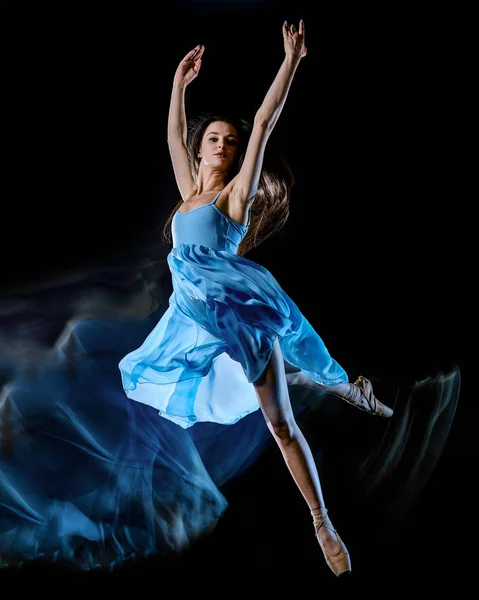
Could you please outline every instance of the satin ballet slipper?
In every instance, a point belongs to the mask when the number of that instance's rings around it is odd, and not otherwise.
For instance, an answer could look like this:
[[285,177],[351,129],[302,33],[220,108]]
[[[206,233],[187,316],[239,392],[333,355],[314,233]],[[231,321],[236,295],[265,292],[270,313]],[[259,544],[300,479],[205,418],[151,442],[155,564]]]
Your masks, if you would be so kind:
[[[341,576],[351,572],[351,565],[349,553],[347,549],[339,535],[332,525],[327,513],[327,509],[316,509],[311,511],[313,518],[313,524],[315,528],[315,534],[321,548],[327,564],[336,576]],[[333,551],[328,551],[324,548],[318,531],[323,527],[327,529],[337,538],[336,547]]]
[[330,393],[339,397],[359,409],[377,416],[390,418],[393,414],[393,410],[379,401],[374,394],[372,385],[370,381],[364,377],[360,376],[355,382],[350,384],[350,388],[346,395],[340,395],[331,390]]

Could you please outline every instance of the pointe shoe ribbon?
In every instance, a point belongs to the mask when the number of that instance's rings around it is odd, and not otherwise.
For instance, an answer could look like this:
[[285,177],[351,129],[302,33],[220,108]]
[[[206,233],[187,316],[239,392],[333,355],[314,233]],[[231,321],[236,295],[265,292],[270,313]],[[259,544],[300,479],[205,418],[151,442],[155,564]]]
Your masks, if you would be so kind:
[[[331,522],[327,516],[327,509],[320,509],[311,511],[313,515],[313,522],[315,529],[315,534],[321,548],[327,564],[336,576],[344,575],[351,572],[351,565],[349,553],[338,533],[331,524]],[[336,548],[333,552],[329,552],[324,548],[319,535],[319,531],[323,526],[330,531],[337,539],[337,544]]]

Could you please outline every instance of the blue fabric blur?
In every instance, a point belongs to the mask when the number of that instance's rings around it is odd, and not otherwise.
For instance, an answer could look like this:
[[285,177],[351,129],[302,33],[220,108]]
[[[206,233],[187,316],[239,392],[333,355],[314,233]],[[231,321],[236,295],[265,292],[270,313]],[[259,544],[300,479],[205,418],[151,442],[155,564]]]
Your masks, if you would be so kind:
[[[117,366],[121,355],[144,339],[165,310],[160,309],[145,320],[134,321],[91,319],[75,322],[64,335],[53,355],[37,364],[37,368],[18,368],[15,376],[2,390],[0,421],[0,567],[17,566],[27,561],[66,564],[85,570],[117,567],[128,561],[153,555],[160,556],[185,548],[216,525],[228,504],[218,486],[241,473],[264,448],[270,437],[258,414],[226,432],[210,423],[207,432],[199,428],[194,434],[159,416],[151,407],[127,399],[122,388]],[[232,433],[236,440],[230,446]]]
[[253,383],[262,375],[271,355],[274,343],[278,338],[284,359],[294,368],[303,372],[316,383],[334,385],[347,381],[347,373],[330,355],[323,341],[269,271],[256,263],[237,254],[238,248],[248,229],[223,213],[216,205],[219,193],[210,202],[187,212],[176,211],[172,224],[173,247],[168,256],[168,265],[172,274],[173,290],[166,313],[141,345],[122,359],[119,366],[125,391],[129,398],[153,407],[164,417],[185,428],[202,421],[231,425],[259,408]]

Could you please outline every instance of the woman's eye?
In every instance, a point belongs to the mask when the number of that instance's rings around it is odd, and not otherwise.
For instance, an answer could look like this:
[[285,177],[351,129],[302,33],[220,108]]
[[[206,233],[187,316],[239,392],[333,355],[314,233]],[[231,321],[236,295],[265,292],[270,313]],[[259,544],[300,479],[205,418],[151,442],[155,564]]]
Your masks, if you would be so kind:
[[217,138],[213,137],[214,138],[209,138],[209,141],[214,142],[218,141],[217,140]]

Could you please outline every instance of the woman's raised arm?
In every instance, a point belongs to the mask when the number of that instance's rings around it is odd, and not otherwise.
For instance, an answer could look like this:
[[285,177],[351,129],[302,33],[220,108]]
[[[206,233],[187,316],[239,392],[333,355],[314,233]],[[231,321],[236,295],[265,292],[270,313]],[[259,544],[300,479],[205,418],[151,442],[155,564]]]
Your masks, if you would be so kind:
[[186,199],[194,192],[195,184],[189,165],[187,149],[187,122],[185,110],[185,91],[188,84],[196,78],[200,69],[204,46],[199,44],[185,56],[178,65],[173,81],[168,118],[168,126],[167,130],[169,151],[176,180],[182,199]]
[[235,178],[232,196],[236,202],[247,203],[253,199],[256,193],[263,163],[264,152],[267,142],[284,106],[295,72],[301,60],[307,53],[305,42],[305,27],[304,22],[300,21],[298,29],[293,25],[283,24],[283,36],[285,56],[276,76],[255,116],[253,126],[241,170]]

